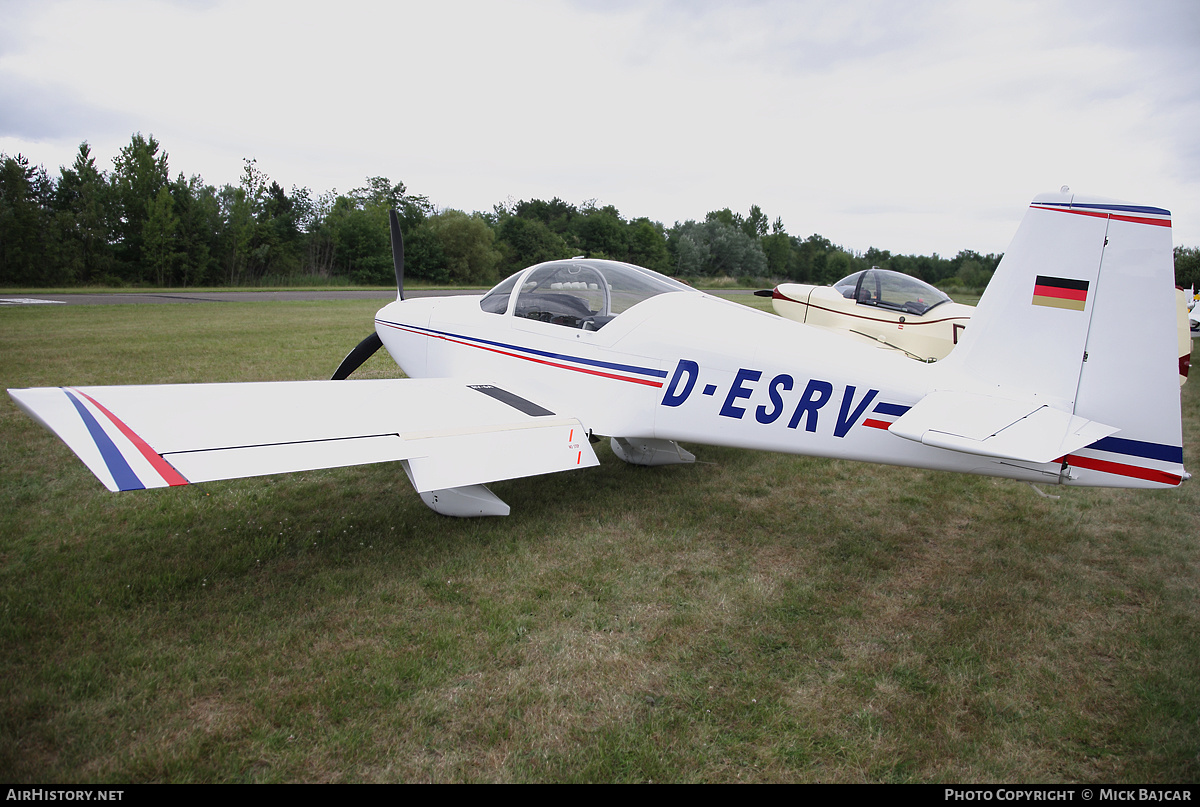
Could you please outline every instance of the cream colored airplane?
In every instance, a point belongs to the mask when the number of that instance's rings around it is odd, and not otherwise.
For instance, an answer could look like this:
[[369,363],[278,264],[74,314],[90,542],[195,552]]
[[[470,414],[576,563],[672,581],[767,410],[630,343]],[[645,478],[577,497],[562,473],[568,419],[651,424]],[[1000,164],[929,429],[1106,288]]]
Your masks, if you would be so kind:
[[[881,347],[899,351],[916,360],[930,362],[945,358],[956,345],[975,311],[973,306],[956,303],[945,293],[919,279],[897,272],[874,267],[851,274],[831,286],[784,283],[771,290],[757,291],[757,295],[771,298],[776,313],[799,322],[836,331]],[[1176,308],[1179,385],[1186,383],[1190,367],[1191,343],[1188,301],[1193,295],[1176,286]]]
[[755,292],[761,296],[771,296],[773,307],[778,314],[803,323],[832,330],[902,352],[916,360],[930,362],[942,359],[954,348],[974,312],[974,307],[953,302],[948,295],[924,281],[898,272],[873,267],[850,275],[831,286],[785,283],[770,290]]

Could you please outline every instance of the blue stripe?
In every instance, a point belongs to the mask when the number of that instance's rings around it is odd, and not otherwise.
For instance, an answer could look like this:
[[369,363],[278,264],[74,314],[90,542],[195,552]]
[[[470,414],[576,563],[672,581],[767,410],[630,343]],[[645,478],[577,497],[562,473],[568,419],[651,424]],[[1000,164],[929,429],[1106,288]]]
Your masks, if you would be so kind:
[[411,329],[439,336],[447,337],[540,356],[591,366],[640,374],[658,378],[667,378],[668,371],[582,358],[513,345],[505,343],[471,337],[400,323],[393,323],[381,320],[376,320],[384,324]]
[[1115,437],[1105,437],[1086,448],[1180,464],[1183,464],[1183,448],[1179,447]]
[[1106,204],[1077,203],[1036,201],[1032,204],[1057,207],[1069,209],[1076,208],[1126,212],[1142,214],[1170,216],[1171,214],[1169,210],[1148,206]]
[[882,414],[892,416],[901,416],[908,412],[911,407],[902,405],[885,403],[879,403],[874,407],[873,411]]
[[100,451],[101,455],[120,490],[141,490],[145,488],[110,438],[88,410],[73,394],[64,389],[64,391],[77,409],[90,434]]

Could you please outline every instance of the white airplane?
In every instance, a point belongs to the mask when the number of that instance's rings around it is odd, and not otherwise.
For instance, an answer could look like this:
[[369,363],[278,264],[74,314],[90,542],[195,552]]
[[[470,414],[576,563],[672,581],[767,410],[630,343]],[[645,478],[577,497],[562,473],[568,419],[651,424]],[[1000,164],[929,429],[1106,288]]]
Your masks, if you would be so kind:
[[[1034,199],[957,348],[943,361],[924,365],[833,333],[719,299],[642,268],[609,261],[574,259],[538,264],[510,277],[483,296],[403,299],[400,230],[392,219],[399,297],[376,314],[375,331],[348,355],[332,381],[21,389],[9,391],[21,408],[58,435],[111,491],[398,460],[423,500],[437,512],[455,516],[506,515],[510,509],[484,486],[488,482],[597,465],[590,441],[607,435],[618,458],[642,466],[692,462],[679,442],[720,445],[1005,477],[1036,483],[1143,488],[1172,488],[1191,476],[1183,468],[1170,215],[1166,210],[1056,192]],[[382,344],[410,379],[349,381],[344,379]]]

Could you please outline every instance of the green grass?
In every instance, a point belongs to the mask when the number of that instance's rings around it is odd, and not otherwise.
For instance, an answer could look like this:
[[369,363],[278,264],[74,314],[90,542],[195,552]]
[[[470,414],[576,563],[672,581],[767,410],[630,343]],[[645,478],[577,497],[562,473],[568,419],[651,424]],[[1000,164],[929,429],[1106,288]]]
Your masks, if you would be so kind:
[[[1171,492],[1059,489],[1060,501],[1040,499],[1026,486],[1003,480],[695,446],[696,466],[652,469],[625,466],[601,444],[597,469],[492,484],[514,513],[506,519],[460,520],[440,518],[422,505],[397,467],[384,465],[110,495],[59,441],[4,398],[0,416],[0,780],[19,782],[229,781],[824,781],[1193,782],[1200,778],[1200,496],[1194,480]],[[0,308],[0,381],[6,386],[323,378],[366,332],[378,302]],[[1196,466],[1199,386],[1184,387],[1185,461]],[[395,364],[378,354],[359,375],[391,376]]]

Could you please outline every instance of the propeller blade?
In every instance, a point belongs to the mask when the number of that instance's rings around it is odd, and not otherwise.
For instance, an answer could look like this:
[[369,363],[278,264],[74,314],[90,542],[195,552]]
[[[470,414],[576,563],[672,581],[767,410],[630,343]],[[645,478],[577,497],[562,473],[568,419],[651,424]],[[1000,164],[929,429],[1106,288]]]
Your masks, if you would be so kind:
[[399,300],[404,300],[403,285],[404,255],[404,246],[398,216],[395,209],[390,209],[389,213],[392,253]]
[[364,339],[346,356],[333,375],[331,380],[344,380],[376,352],[383,345],[378,333],[374,332]]
[[764,290],[756,290],[754,293],[755,296],[770,298],[774,296],[774,289],[766,289]]

